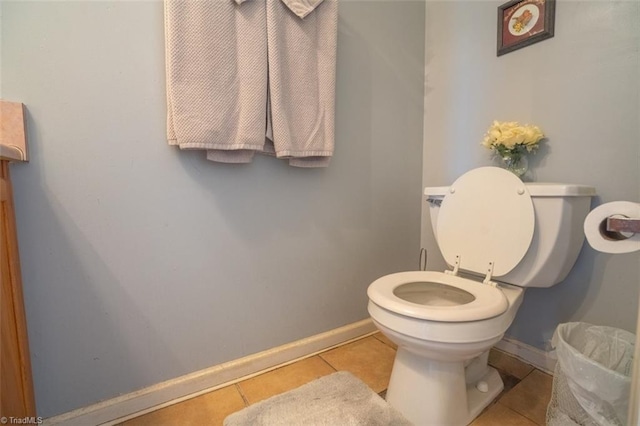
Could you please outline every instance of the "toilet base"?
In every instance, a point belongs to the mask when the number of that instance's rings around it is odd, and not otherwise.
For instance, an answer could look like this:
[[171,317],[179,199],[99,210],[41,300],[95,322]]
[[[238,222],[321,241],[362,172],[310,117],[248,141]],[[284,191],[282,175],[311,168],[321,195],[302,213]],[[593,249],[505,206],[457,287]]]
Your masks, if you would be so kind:
[[479,381],[483,381],[488,384],[486,393],[478,390],[477,385],[472,384],[467,386],[468,412],[468,421],[464,424],[469,424],[501,393],[504,388],[503,382],[497,370],[492,367],[488,367],[488,373]]
[[462,426],[469,424],[487,406],[497,397],[504,387],[502,380],[494,368],[488,367],[486,373],[475,383],[466,384],[464,362],[446,362],[430,360],[399,347],[396,356],[386,397],[387,401],[404,415],[408,420],[417,425]]

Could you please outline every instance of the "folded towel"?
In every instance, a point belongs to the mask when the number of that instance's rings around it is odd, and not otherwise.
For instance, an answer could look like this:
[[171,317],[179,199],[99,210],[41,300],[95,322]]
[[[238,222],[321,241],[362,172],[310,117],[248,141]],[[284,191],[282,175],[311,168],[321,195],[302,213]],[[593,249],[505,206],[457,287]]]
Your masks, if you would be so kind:
[[[304,18],[318,6],[323,0],[282,0],[288,7],[289,9],[301,18]],[[235,0],[237,4],[241,4],[249,0]]]
[[233,1],[193,1],[165,0],[165,9],[167,85],[168,109],[168,136],[170,144],[189,149],[195,148],[226,151],[219,153],[209,153],[237,162],[250,161],[253,151],[262,149],[265,143],[265,123],[267,99],[267,51],[264,3],[258,1],[250,2],[239,7]]
[[301,18],[304,18],[318,6],[323,0],[282,0],[288,7],[289,9]]
[[280,158],[290,158],[290,165],[302,167],[320,167],[327,166],[334,149],[335,81],[335,72],[337,37],[337,0],[326,0],[317,7],[313,14],[302,20],[292,14],[281,0],[267,0],[266,16],[269,59],[269,86],[273,140],[276,156]]

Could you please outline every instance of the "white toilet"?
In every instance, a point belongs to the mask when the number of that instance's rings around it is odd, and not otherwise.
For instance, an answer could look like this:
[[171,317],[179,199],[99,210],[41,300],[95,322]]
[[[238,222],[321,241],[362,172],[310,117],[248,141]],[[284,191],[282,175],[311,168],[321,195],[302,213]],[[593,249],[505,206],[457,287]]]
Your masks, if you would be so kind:
[[575,262],[583,242],[582,226],[596,190],[589,186],[545,183],[524,183],[510,172],[494,167],[482,167],[464,174],[449,187],[433,187],[424,189],[430,205],[432,227],[442,255],[452,269],[444,272],[418,271],[395,273],[376,280],[368,288],[368,310],[375,324],[398,348],[387,393],[387,401],[418,426],[467,425],[503,390],[503,383],[496,370],[487,365],[488,351],[503,335],[512,322],[521,303],[525,287],[548,287],[560,282],[566,277]]

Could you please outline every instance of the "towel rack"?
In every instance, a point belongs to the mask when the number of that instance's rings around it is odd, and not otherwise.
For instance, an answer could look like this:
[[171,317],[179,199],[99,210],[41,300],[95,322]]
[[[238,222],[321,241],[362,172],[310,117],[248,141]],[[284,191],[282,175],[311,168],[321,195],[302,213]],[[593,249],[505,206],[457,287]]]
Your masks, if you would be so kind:
[[612,216],[607,218],[606,225],[606,230],[610,232],[627,233],[640,233],[640,218],[614,217]]

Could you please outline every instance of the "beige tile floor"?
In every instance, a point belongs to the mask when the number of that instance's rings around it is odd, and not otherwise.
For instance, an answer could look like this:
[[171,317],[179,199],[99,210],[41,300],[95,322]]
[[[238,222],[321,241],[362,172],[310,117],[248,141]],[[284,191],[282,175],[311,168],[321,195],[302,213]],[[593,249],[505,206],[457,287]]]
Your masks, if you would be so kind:
[[[394,344],[378,333],[274,370],[211,392],[140,416],[121,423],[122,426],[179,425],[221,425],[225,417],[247,406],[277,394],[293,389],[320,377],[342,370],[351,372],[378,393],[385,392],[389,379],[396,348]],[[505,383],[505,391],[470,425],[475,426],[532,426],[545,424],[546,407],[551,395],[552,377],[500,351],[492,350],[489,361],[501,374]]]

